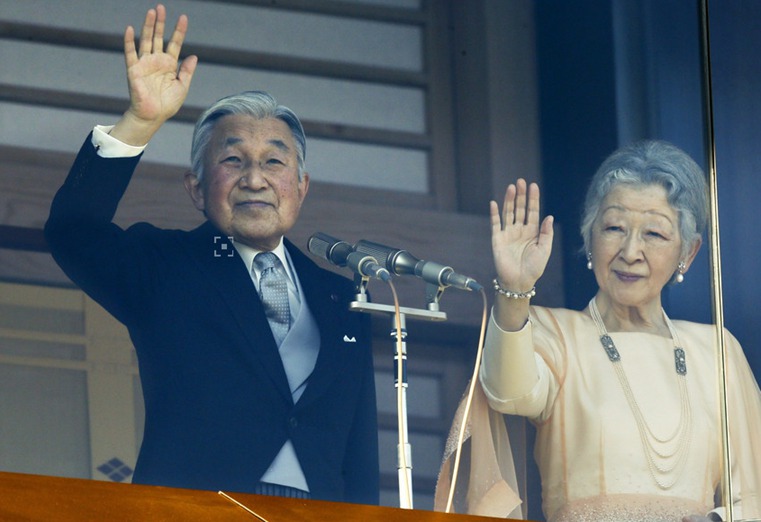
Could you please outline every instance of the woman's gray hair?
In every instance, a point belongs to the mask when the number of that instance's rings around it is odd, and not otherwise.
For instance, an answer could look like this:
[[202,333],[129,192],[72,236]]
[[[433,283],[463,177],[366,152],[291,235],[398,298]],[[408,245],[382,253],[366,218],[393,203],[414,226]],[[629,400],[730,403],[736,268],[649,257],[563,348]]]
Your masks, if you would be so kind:
[[615,187],[623,184],[635,187],[645,187],[651,185],[660,185],[666,190],[668,203],[677,211],[679,218],[679,228],[682,241],[682,258],[684,258],[693,244],[699,240],[707,222],[707,187],[704,172],[687,153],[667,142],[656,140],[644,140],[616,150],[602,163],[593,177],[587,192],[581,223],[581,233],[584,243],[584,251],[589,252],[591,248],[592,227],[599,213],[601,204],[609,192]]
[[258,119],[276,118],[282,120],[289,128],[296,144],[298,161],[298,177],[302,181],[305,168],[306,142],[305,134],[301,123],[295,113],[290,109],[281,105],[269,94],[263,91],[246,91],[241,93],[225,97],[217,101],[200,116],[195,126],[192,140],[191,155],[191,168],[200,182],[204,173],[204,159],[211,135],[218,120],[224,116],[234,114],[248,115]]

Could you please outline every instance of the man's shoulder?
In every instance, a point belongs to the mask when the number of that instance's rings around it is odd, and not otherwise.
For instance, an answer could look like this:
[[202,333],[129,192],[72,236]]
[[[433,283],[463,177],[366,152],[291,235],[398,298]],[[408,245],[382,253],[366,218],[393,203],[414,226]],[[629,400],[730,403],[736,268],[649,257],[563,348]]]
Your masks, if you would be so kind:
[[139,248],[140,246],[158,251],[173,252],[186,251],[190,253],[197,251],[201,254],[213,254],[216,250],[219,257],[232,255],[234,249],[229,238],[218,232],[211,224],[207,222],[193,229],[164,228],[148,222],[138,222],[129,226],[125,231],[125,239],[128,244],[132,244]]

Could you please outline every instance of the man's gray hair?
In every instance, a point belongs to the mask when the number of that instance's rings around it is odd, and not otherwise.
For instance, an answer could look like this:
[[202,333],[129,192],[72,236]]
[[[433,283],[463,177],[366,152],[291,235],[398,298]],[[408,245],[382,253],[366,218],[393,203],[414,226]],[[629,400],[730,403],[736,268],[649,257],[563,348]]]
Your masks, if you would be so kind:
[[302,181],[305,168],[306,142],[305,134],[301,123],[295,113],[290,109],[281,105],[269,94],[263,91],[246,91],[241,93],[225,97],[217,101],[200,116],[195,126],[192,140],[191,155],[191,169],[200,181],[203,177],[204,171],[204,159],[211,135],[218,120],[227,115],[248,115],[258,119],[276,118],[282,120],[289,128],[296,144],[298,161],[298,177]]

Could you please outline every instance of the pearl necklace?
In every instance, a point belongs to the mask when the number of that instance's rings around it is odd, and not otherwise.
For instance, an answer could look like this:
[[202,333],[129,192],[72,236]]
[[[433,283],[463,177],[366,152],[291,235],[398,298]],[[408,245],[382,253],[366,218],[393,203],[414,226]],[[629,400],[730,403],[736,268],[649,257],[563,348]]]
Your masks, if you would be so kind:
[[680,418],[673,432],[665,437],[656,435],[647,422],[637,402],[623,368],[620,355],[612,339],[606,329],[597,307],[595,297],[589,303],[590,314],[600,333],[600,341],[613,365],[627,401],[635,419],[644,451],[652,478],[661,489],[668,490],[676,483],[685,466],[691,441],[692,421],[691,409],[686,386],[686,360],[685,353],[680,344],[675,328],[663,310],[663,316],[670,332],[674,345],[674,354],[680,401]]

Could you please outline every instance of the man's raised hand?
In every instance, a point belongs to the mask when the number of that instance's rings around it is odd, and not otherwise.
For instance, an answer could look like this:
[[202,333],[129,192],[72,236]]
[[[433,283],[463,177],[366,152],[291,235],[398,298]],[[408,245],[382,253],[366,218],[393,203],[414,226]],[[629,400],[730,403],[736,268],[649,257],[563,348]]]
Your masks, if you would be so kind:
[[188,26],[188,16],[180,15],[171,38],[164,49],[164,34],[166,19],[166,9],[161,3],[155,8],[147,11],[137,49],[134,28],[128,25],[124,35],[124,52],[130,100],[130,106],[122,118],[111,131],[111,135],[128,144],[139,146],[145,145],[159,128],[179,110],[187,96],[191,81],[198,61],[196,56],[188,56],[179,64],[179,56]]

